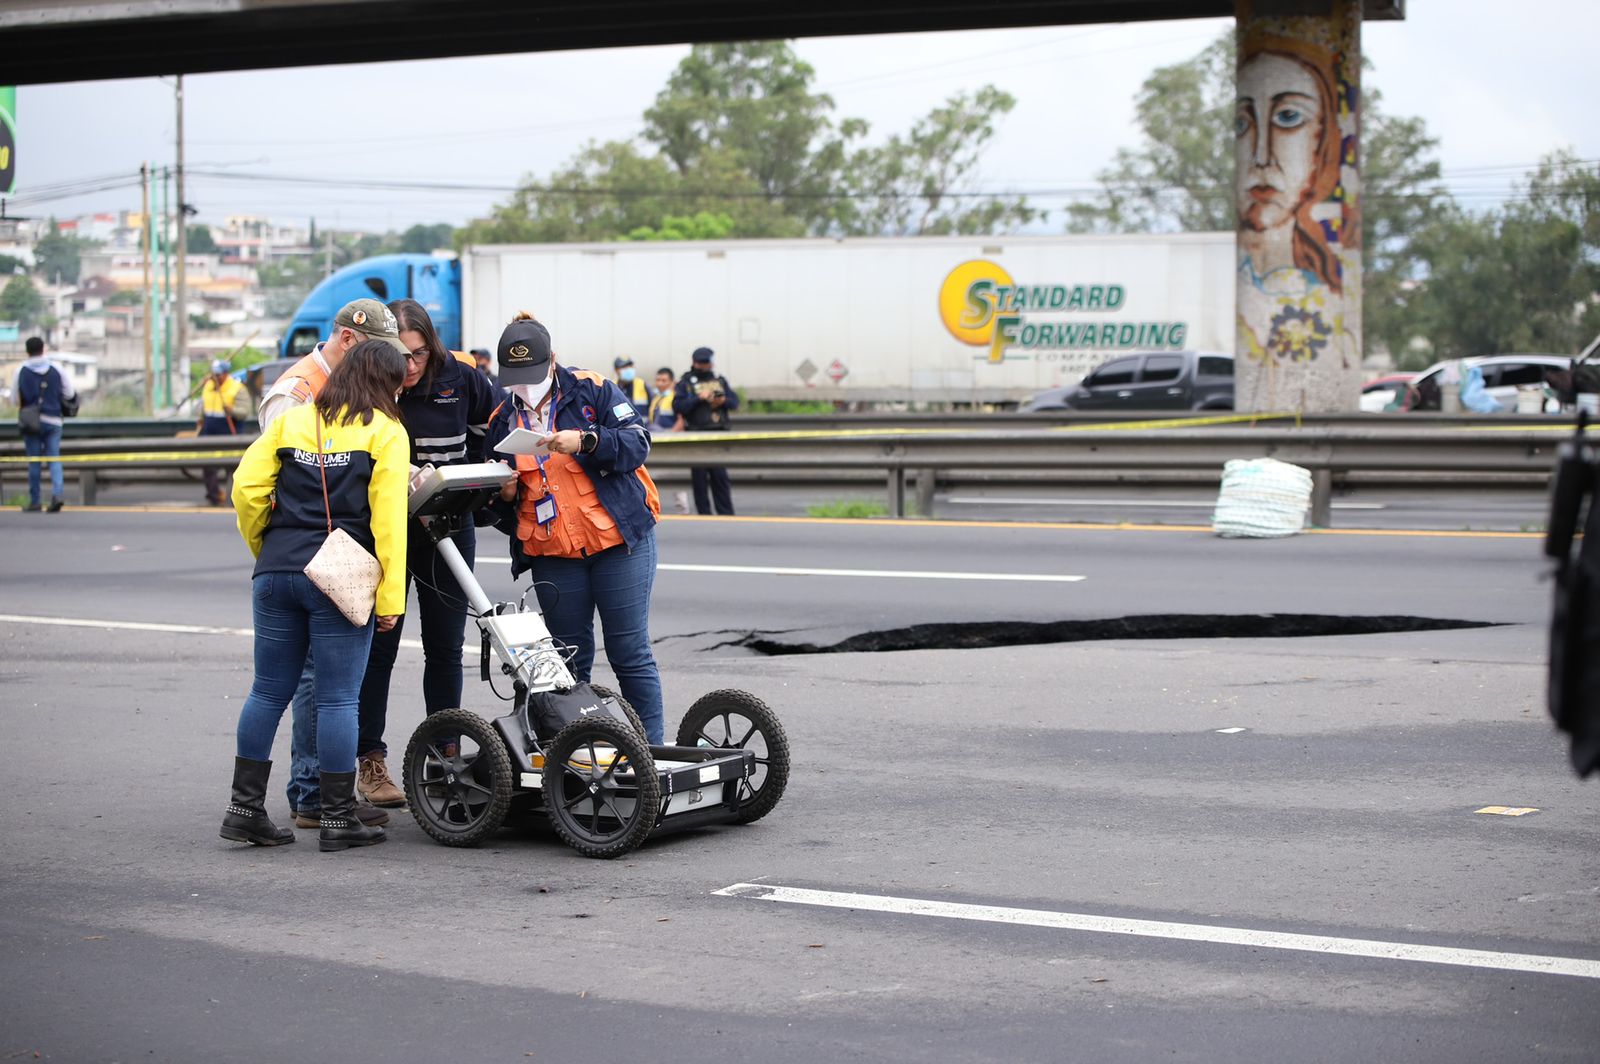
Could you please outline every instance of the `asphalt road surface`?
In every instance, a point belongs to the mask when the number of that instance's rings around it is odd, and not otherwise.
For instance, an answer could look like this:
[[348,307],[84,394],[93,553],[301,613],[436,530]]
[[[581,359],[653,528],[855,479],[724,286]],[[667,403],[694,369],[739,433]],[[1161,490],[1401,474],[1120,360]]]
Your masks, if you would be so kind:
[[[1475,1061],[1600,1059],[1600,792],[1574,779],[1541,705],[1548,587],[1531,534],[1335,532],[1277,541],[1224,541],[1180,524],[1125,529],[1030,522],[946,523],[667,518],[652,623],[672,724],[701,691],[740,686],[771,703],[789,731],[796,767],[782,804],[760,823],[671,835],[614,862],[584,860],[539,827],[510,830],[478,851],[440,848],[402,814],[382,847],[324,855],[304,830],[297,845],[261,851],[218,840],[239,705],[250,683],[248,557],[225,513],[0,512],[0,748],[5,860],[0,867],[0,1058],[76,1061],[1060,1061]],[[1179,617],[1188,639],[1110,639],[952,649],[766,655],[751,647],[832,644],[903,628],[934,641],[1079,621],[1078,633],[1116,637],[1121,618]],[[1258,614],[1419,618],[1493,626],[1299,638],[1235,637]],[[420,719],[420,650],[408,645],[397,668],[388,737],[396,748]],[[477,567],[493,598],[519,595],[491,531]],[[464,704],[488,715],[497,703],[470,668]],[[280,773],[268,809],[284,814]],[[287,719],[275,757],[287,765]]]

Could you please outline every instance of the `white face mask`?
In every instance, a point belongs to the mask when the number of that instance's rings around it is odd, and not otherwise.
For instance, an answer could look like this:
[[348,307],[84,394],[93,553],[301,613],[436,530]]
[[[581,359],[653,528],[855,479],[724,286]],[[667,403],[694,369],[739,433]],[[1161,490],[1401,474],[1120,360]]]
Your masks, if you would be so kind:
[[506,388],[510,393],[518,398],[529,408],[534,408],[543,400],[550,390],[552,382],[551,377],[547,375],[546,379],[538,384],[528,385],[511,385]]

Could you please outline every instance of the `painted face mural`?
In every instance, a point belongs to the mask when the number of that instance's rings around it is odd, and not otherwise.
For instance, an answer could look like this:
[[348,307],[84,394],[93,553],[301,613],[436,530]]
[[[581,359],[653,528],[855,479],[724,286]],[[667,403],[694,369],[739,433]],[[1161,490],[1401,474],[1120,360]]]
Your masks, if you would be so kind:
[[1328,73],[1304,57],[1265,50],[1246,60],[1239,68],[1235,123],[1238,182],[1236,203],[1240,220],[1241,237],[1257,277],[1265,277],[1280,269],[1300,268],[1337,291],[1341,285],[1340,271],[1319,218],[1319,206],[1335,196],[1340,186],[1339,132],[1334,121],[1335,102]]
[[1338,410],[1355,404],[1360,377],[1360,250],[1358,140],[1359,3],[1346,0],[1333,17],[1242,17],[1234,119],[1239,262],[1237,298],[1239,364],[1235,400],[1244,409]]

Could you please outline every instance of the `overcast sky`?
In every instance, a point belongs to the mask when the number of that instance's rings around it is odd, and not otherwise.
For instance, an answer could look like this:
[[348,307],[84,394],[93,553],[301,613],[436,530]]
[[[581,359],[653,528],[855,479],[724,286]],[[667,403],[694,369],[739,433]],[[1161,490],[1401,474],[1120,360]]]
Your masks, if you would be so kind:
[[[188,165],[238,174],[458,182],[505,188],[528,174],[544,175],[588,141],[631,137],[687,45],[198,75],[185,78]],[[838,115],[865,118],[875,139],[903,129],[954,92],[993,83],[1019,98],[983,163],[983,189],[1044,189],[1087,184],[1119,146],[1134,144],[1132,98],[1151,69],[1190,57],[1229,27],[1232,20],[1190,21],[800,40],[796,50],[817,69],[817,87],[834,95]],[[1521,171],[1555,148],[1570,147],[1585,160],[1600,159],[1600,113],[1593,105],[1592,42],[1600,36],[1600,5],[1593,0],[1547,0],[1534,6],[1498,0],[1409,0],[1406,21],[1366,23],[1363,48],[1377,66],[1367,83],[1381,90],[1389,113],[1421,116],[1439,139],[1447,180],[1465,203],[1491,205]],[[141,163],[170,164],[175,123],[171,80],[139,79],[19,88],[19,184],[11,215],[73,215],[139,206],[136,173]],[[195,176],[187,196],[207,222],[240,212],[340,228],[401,229],[415,222],[462,222],[484,214],[501,195],[493,191],[387,193]],[[133,184],[44,202],[29,196],[30,188],[99,177]],[[1035,197],[1036,206],[1059,208],[1061,200]],[[1061,228],[1058,209],[1046,229]]]

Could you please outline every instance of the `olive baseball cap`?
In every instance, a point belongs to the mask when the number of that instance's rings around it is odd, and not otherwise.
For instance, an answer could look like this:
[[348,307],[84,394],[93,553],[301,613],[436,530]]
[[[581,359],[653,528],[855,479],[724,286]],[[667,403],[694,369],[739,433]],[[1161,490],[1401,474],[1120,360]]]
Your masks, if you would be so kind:
[[552,353],[549,332],[540,322],[530,319],[521,319],[512,322],[504,329],[497,345],[496,360],[499,367],[499,381],[502,386],[541,384],[549,374]]
[[378,299],[362,298],[347,303],[334,317],[335,328],[347,328],[366,336],[370,339],[386,341],[404,355],[410,355],[409,351],[399,338],[398,322],[393,312]]

